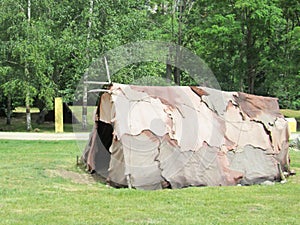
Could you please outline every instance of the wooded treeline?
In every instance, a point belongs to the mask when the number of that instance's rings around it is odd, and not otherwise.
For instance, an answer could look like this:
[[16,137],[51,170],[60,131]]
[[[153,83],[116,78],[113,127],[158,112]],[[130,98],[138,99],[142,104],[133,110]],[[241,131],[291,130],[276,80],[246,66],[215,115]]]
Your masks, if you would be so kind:
[[[62,96],[66,102],[73,101],[75,87],[93,60],[108,51],[126,43],[147,40],[154,40],[172,42],[187,48],[203,59],[209,65],[223,90],[235,90],[262,95],[279,97],[280,106],[284,108],[300,109],[300,0],[226,0],[222,1],[214,0],[82,0],[75,1],[66,0],[1,0],[0,8],[0,107],[9,113],[12,106],[26,105],[29,111],[32,106],[41,108],[53,108],[53,97]],[[184,79],[182,71],[156,62],[136,64],[122,70],[111,79],[116,82],[129,83],[140,77],[147,76],[163,77],[172,75],[175,82],[184,85],[190,85],[190,80]]]

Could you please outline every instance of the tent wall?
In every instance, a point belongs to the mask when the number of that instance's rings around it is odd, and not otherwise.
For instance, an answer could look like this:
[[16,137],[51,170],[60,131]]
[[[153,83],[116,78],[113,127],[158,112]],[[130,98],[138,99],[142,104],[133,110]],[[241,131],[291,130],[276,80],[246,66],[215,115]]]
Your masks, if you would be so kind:
[[280,113],[278,106],[277,99],[246,94],[238,92],[225,92],[203,87],[152,87],[115,84],[110,88],[110,93],[102,94],[96,117],[95,127],[91,134],[90,141],[83,154],[83,160],[90,168],[105,177],[113,184],[126,185],[141,189],[158,189],[168,186],[174,188],[180,188],[190,186],[211,186],[244,184],[248,185],[260,183],[267,180],[271,181],[280,180],[281,175],[279,168],[289,170],[288,147],[288,123]]

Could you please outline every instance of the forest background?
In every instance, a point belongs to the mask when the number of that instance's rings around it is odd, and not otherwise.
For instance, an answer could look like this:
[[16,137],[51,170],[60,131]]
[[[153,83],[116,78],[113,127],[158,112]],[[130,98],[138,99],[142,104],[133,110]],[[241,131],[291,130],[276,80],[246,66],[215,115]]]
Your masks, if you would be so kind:
[[[0,7],[0,112],[10,118],[12,108],[25,105],[29,115],[31,106],[41,110],[53,108],[54,97],[63,96],[64,102],[71,103],[74,98],[76,86],[93,61],[106,52],[117,47],[128,43],[149,40],[169,42],[187,48],[206,62],[213,72],[223,90],[232,91],[241,91],[253,94],[277,97],[281,108],[300,110],[300,4],[298,0],[250,0],[246,1],[236,0],[125,0],[80,0],[76,1],[66,0],[1,0]],[[112,78],[112,82],[131,83],[143,77],[170,77],[176,84],[185,85],[195,84],[184,72],[166,63],[152,62],[132,64],[120,70]]]

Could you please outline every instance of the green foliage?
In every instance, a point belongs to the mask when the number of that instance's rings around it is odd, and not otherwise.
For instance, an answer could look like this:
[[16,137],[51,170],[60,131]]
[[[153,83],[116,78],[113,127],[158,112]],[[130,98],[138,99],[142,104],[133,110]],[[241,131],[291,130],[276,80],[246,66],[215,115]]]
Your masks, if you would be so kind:
[[299,80],[298,76],[299,72],[299,40],[298,35],[299,19],[299,1],[293,1],[287,5],[285,1],[266,1],[262,0],[258,1],[208,1],[204,0],[195,2],[188,24],[187,44],[190,48],[195,50],[211,67],[223,90],[238,90],[263,95],[279,97],[280,106],[299,109]]
[[[94,61],[108,51],[127,43],[146,40],[154,40],[171,42],[184,46],[201,57],[213,71],[222,89],[243,91],[257,94],[279,97],[280,107],[300,109],[299,62],[300,42],[299,1],[267,0],[233,1],[203,0],[193,1],[155,0],[147,1],[135,0],[105,1],[93,0],[93,8],[90,1],[52,0],[31,1],[31,18],[29,24],[27,16],[27,0],[2,0],[0,4],[0,105],[6,105],[6,99],[8,95],[12,96],[12,105],[24,105],[27,87],[30,89],[30,102],[34,104],[39,101],[39,108],[53,108],[53,97],[62,96],[66,102],[74,101],[74,92],[80,79]],[[132,83],[136,81],[153,77],[162,78],[174,79],[166,70],[167,66],[154,62],[129,64],[114,75],[113,80],[122,83]],[[184,71],[180,71],[181,85],[195,84],[191,76]],[[175,74],[175,68],[171,66],[171,72]]]

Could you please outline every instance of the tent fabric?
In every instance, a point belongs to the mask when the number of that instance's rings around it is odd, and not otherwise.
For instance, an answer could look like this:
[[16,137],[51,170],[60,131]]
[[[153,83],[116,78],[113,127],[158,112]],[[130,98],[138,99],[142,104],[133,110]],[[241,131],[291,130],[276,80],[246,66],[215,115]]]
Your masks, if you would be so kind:
[[165,187],[180,188],[191,186],[222,186],[242,184],[247,185],[260,183],[267,180],[272,181],[281,180],[280,170],[287,171],[289,167],[288,143],[289,135],[287,122],[281,114],[279,110],[277,99],[268,97],[257,96],[238,92],[226,92],[205,87],[172,86],[168,87],[126,85],[114,83],[110,88],[109,92],[101,95],[97,112],[95,118],[95,127],[91,133],[90,140],[83,153],[82,158],[87,165],[90,171],[95,171],[100,175],[106,178],[109,183],[118,186],[126,186],[147,190],[160,189]]

